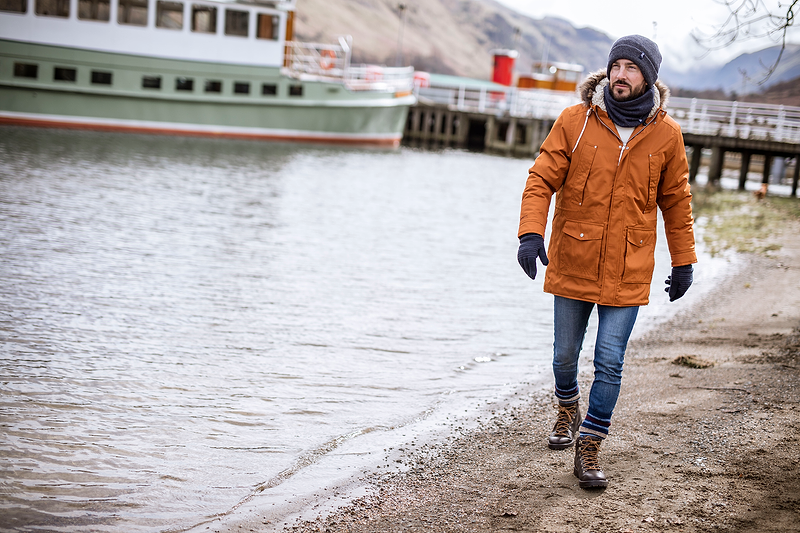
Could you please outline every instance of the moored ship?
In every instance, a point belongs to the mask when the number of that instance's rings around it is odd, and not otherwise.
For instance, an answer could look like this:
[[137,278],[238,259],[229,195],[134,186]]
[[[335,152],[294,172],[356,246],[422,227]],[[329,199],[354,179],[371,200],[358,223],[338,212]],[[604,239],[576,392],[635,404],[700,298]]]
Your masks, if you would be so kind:
[[217,1],[195,0],[0,0],[0,123],[73,128],[300,141],[338,142],[399,145],[409,106],[413,104],[413,69],[351,64],[351,39],[342,36],[337,44],[302,43],[293,40],[295,0]]

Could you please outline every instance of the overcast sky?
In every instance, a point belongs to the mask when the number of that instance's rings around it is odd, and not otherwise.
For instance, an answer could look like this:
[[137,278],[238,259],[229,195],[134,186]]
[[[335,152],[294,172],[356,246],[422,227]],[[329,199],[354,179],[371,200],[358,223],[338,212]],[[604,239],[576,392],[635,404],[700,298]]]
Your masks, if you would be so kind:
[[[705,58],[701,58],[705,50],[697,45],[691,37],[692,31],[702,31],[710,35],[723,23],[730,12],[722,0],[661,0],[657,1],[613,0],[605,2],[596,0],[496,0],[534,18],[540,18],[550,15],[568,20],[578,27],[594,27],[614,38],[637,33],[656,40],[666,63],[676,70],[686,70],[693,64],[708,62],[714,64],[725,63],[742,53],[750,52],[778,44],[770,39],[746,40],[721,50],[709,53]],[[800,43],[800,24],[789,32],[789,42]],[[780,13],[779,0],[762,0],[762,4]],[[741,4],[744,0],[728,0],[735,4]]]

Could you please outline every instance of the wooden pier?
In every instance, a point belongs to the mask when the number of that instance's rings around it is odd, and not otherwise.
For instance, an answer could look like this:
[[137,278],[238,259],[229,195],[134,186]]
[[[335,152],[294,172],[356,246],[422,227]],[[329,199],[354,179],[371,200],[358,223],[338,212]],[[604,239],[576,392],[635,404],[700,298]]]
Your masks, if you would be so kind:
[[574,93],[544,90],[529,91],[473,80],[466,80],[451,84],[417,89],[418,104],[410,109],[404,133],[404,143],[412,145],[439,146],[448,146],[481,150],[515,156],[534,158],[561,110],[579,101]]
[[[578,102],[576,94],[553,91],[519,89],[491,84],[472,86],[465,83],[459,86],[418,88],[418,104],[410,109],[404,133],[404,143],[413,146],[455,147],[478,150],[534,159],[559,113],[566,107]],[[690,162],[690,181],[694,182],[703,161],[708,165],[708,185],[718,186],[724,169],[733,163],[739,166],[739,189],[744,190],[751,167],[757,166],[761,172],[763,185],[768,183],[776,160],[780,170],[791,172],[791,195],[796,197],[800,171],[800,108],[762,104],[679,98],[670,98],[668,112],[681,126]]]
[[481,150],[513,156],[535,158],[542,143],[552,127],[554,120],[504,116],[498,117],[484,113],[459,111],[436,105],[418,105],[411,108],[404,134],[404,143],[414,146],[418,145],[465,148]]
[[[759,158],[763,184],[768,184],[774,162],[784,163],[788,159],[794,159],[791,190],[791,196],[796,197],[800,172],[800,108],[776,105],[708,100],[673,98],[670,102],[670,113],[682,127],[685,144],[690,151],[690,181],[694,181],[705,153],[709,152],[708,184],[712,186],[718,186],[727,160],[739,161],[738,188],[743,191],[754,160]],[[735,153],[735,157],[725,157]]]

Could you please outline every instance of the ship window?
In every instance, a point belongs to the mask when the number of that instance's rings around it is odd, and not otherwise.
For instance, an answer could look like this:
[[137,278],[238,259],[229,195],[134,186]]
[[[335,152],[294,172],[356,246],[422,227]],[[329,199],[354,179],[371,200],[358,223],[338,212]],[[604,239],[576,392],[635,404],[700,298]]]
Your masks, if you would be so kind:
[[245,11],[232,10],[228,9],[225,13],[225,35],[242,36],[247,37],[248,31],[249,12]]
[[193,91],[194,83],[193,78],[179,77],[176,80],[175,89],[178,91]]
[[280,17],[266,14],[258,14],[257,19],[257,30],[256,37],[259,39],[277,40],[279,36],[279,18]]
[[204,89],[206,93],[221,93],[222,89],[222,82],[217,80],[206,80]]
[[234,82],[234,94],[250,94],[250,84],[247,82]]
[[268,84],[264,83],[266,84],[262,84],[262,95],[268,96],[272,96],[277,95],[277,85],[275,84]]
[[94,69],[91,73],[91,84],[112,85],[112,73],[105,71],[94,71]]
[[34,78],[34,79],[38,77],[38,65],[34,64],[20,63],[14,63],[14,76],[17,77],[30,78]]
[[162,28],[179,30],[183,28],[183,3],[179,2],[159,1],[157,3],[156,26]]
[[79,0],[78,5],[78,18],[82,20],[109,21],[110,19],[110,4],[109,0]]
[[290,85],[289,90],[289,95],[292,96],[299,97],[303,95],[303,86],[301,85]]
[[192,31],[196,32],[211,33],[216,33],[216,22],[217,8],[215,7],[193,4],[192,7]]
[[36,6],[35,11],[37,15],[57,17],[69,17],[69,0],[36,0]]
[[161,87],[162,80],[161,76],[146,76],[148,75],[142,77],[142,88],[156,89],[160,89]]
[[60,81],[75,82],[77,75],[76,69],[72,68],[56,67],[54,69],[53,79],[56,81]]
[[27,13],[27,0],[0,0],[0,11],[4,11],[22,13]]
[[147,0],[119,0],[118,11],[118,23],[123,24],[146,26],[147,24],[147,15],[148,5]]

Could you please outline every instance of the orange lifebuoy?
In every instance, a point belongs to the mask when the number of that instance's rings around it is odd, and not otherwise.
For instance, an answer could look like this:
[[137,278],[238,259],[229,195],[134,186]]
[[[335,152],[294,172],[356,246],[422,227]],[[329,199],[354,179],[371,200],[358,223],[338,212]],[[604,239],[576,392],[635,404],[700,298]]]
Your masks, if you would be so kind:
[[331,50],[322,50],[320,53],[321,58],[319,63],[321,68],[325,70],[331,69],[334,65],[336,57],[335,53]]

